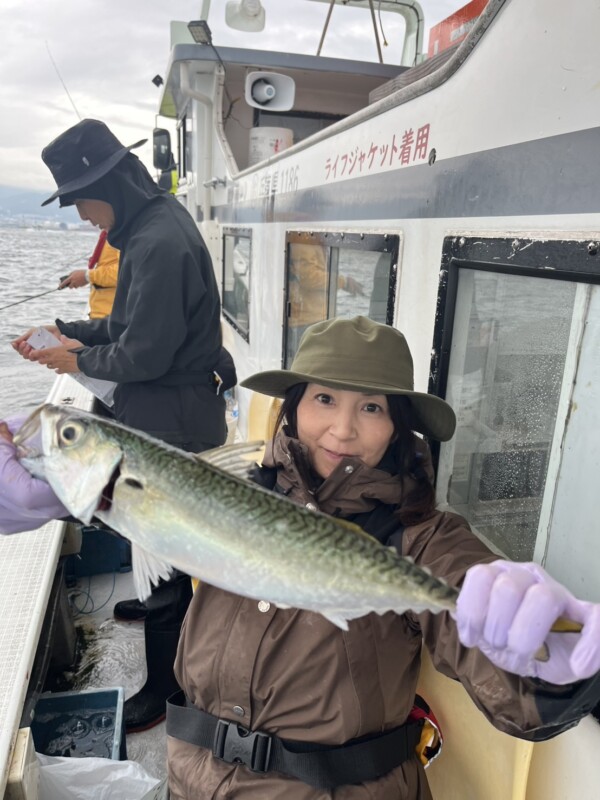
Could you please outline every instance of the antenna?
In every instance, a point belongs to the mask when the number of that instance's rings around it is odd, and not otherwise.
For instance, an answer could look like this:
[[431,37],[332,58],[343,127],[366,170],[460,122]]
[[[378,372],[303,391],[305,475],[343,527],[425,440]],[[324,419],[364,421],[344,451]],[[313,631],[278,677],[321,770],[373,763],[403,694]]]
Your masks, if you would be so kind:
[[80,121],[82,118],[74,102],[62,77],[60,73],[53,57],[50,50],[47,39],[45,43],[49,57],[53,65],[57,75],[72,105],[72,106]]

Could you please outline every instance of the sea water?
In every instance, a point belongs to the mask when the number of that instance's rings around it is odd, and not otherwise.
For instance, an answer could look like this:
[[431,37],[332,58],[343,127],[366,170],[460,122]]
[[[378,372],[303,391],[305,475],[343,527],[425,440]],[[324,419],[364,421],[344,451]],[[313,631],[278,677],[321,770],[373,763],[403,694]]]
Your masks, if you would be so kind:
[[[94,249],[99,232],[90,225],[89,229],[61,230],[34,228],[0,227],[0,419],[19,410],[29,411],[44,401],[56,377],[52,370],[21,358],[11,346],[11,341],[31,327],[53,323],[57,317],[65,321],[87,319],[89,288],[57,290],[40,297],[28,298],[57,287],[60,277],[76,269],[87,267],[87,261]],[[18,301],[25,301],[7,308],[3,307]]]

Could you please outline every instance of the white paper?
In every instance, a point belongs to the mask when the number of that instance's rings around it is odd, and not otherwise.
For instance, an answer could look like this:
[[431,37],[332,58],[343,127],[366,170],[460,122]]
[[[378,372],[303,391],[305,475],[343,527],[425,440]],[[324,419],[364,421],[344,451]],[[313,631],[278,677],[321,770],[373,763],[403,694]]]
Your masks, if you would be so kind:
[[35,349],[46,349],[51,347],[60,346],[61,344],[60,340],[45,328],[41,327],[35,329],[27,341],[30,346]]
[[[114,404],[113,396],[117,383],[110,381],[91,378],[80,372],[75,373],[71,373],[71,377],[78,382],[92,393],[106,405],[110,407]],[[34,349],[45,349],[58,346],[62,346],[60,340],[45,328],[39,326],[34,331],[26,342]]]

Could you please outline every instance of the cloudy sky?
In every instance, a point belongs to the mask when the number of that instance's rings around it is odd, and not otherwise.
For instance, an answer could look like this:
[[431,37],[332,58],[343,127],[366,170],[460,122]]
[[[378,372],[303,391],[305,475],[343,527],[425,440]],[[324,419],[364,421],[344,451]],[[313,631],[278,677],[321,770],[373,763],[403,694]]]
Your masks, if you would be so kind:
[[[38,0],[0,0],[0,29],[3,33],[0,51],[0,184],[44,191],[54,189],[52,178],[40,158],[41,149],[52,139],[79,120],[69,94],[80,116],[103,119],[125,145],[151,135],[161,92],[150,81],[157,73],[164,76],[169,55],[169,21],[200,19],[201,0]],[[237,32],[225,26],[225,0],[212,0],[209,19],[215,45],[294,51],[315,55],[329,4],[304,0],[261,0],[267,15],[267,26],[260,35]],[[322,55],[377,60],[374,36],[368,11],[335,7]],[[399,63],[403,25],[396,15],[384,14],[381,21],[389,46],[384,49],[384,62]],[[463,5],[466,0],[420,0],[426,17],[426,30]],[[150,144],[136,151],[152,172]]]

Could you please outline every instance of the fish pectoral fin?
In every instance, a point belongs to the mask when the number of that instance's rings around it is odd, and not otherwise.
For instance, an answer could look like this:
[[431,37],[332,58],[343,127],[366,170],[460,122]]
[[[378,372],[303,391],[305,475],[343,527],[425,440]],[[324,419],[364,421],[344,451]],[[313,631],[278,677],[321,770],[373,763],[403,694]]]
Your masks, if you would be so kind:
[[157,586],[161,579],[168,580],[174,568],[164,560],[160,559],[132,542],[132,567],[135,590],[137,596],[140,601],[145,601],[151,594],[152,586]]
[[251,471],[256,463],[261,463],[264,452],[264,441],[258,440],[250,442],[241,443],[214,448],[210,450],[195,454],[197,458],[242,480],[249,480]]

